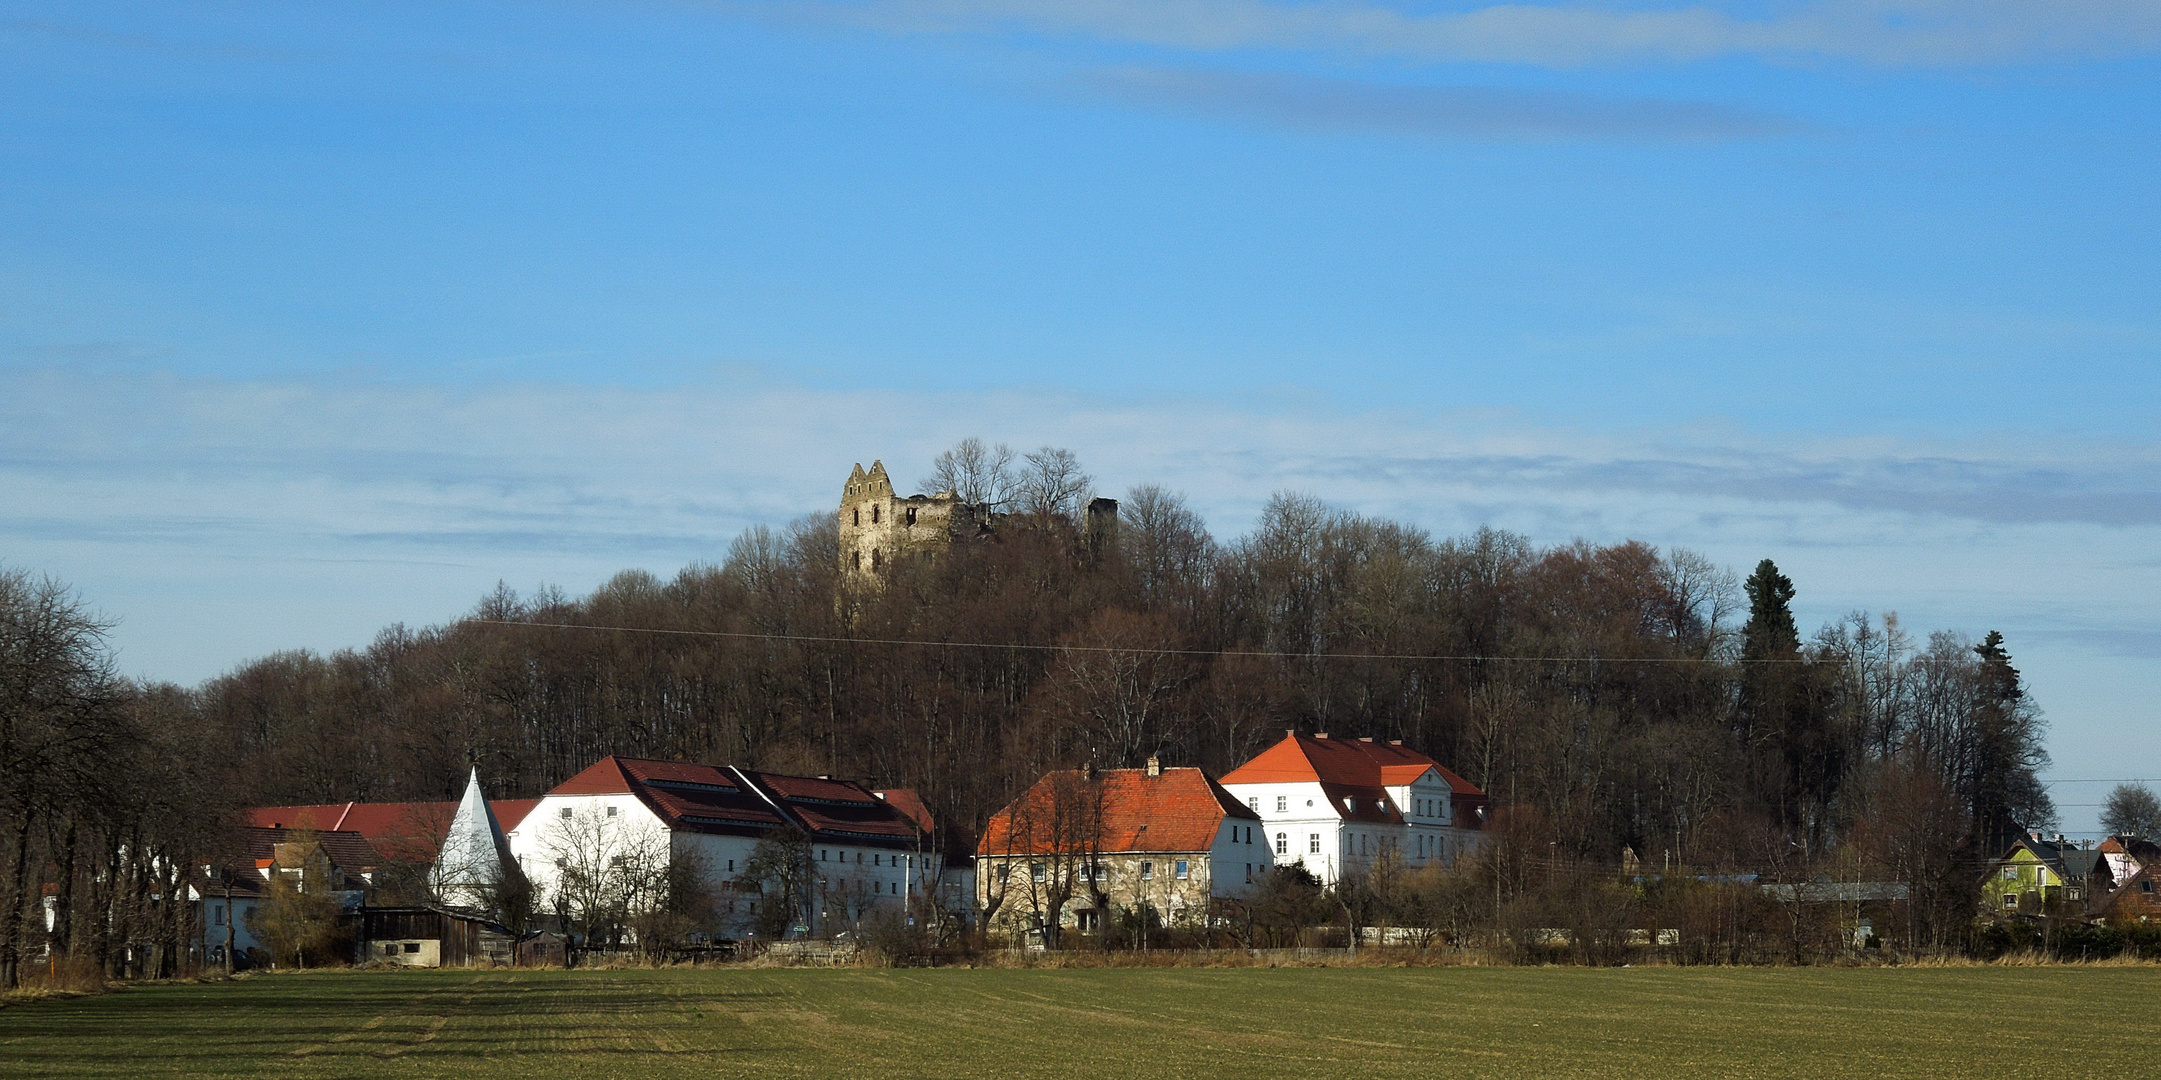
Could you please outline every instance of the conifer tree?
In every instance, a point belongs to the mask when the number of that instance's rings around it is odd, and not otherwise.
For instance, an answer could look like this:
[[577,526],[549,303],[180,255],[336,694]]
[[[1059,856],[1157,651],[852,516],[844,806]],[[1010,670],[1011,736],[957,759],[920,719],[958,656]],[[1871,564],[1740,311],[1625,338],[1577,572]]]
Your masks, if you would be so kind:
[[2055,807],[2036,774],[2050,759],[2040,739],[2044,728],[2037,710],[2024,691],[2019,671],[2011,664],[2001,633],[1992,630],[1974,650],[1980,660],[1978,693],[1972,730],[1971,783],[1972,816],[1983,858],[2001,854],[2023,829],[2044,828],[2055,821]]

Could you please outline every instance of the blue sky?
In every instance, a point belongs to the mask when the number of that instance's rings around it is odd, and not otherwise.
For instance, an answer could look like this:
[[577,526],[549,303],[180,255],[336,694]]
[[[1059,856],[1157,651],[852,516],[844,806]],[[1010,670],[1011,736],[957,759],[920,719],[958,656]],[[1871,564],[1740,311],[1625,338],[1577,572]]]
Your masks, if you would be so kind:
[[362,645],[382,624],[450,618],[497,580],[585,589],[626,565],[662,571],[719,555],[736,530],[829,506],[850,464],[882,457],[905,480],[961,435],[1074,447],[1110,493],[1151,480],[1187,491],[1222,536],[1243,532],[1269,492],[1289,487],[1450,534],[1491,522],[1546,541],[1643,539],[1745,565],[1772,556],[1798,580],[1804,622],[1895,608],[1910,629],[2005,630],[2052,720],[2059,778],[2161,776],[2152,704],[2161,693],[2161,265],[2161,3],[1841,0],[1745,4],[1489,4],[1239,0],[764,0],[756,3],[0,4],[0,561],[55,572],[122,621],[114,637],[129,672],[193,682],[274,648]]

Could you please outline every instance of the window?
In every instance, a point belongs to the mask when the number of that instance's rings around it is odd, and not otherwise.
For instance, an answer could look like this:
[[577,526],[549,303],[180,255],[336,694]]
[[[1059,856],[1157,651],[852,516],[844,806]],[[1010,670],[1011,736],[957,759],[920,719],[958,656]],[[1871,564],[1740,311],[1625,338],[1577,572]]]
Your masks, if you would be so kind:
[[880,568],[882,560],[880,549],[873,548],[871,554],[872,558],[871,563],[873,570]]
[[611,818],[618,816],[618,807],[610,805],[606,809],[606,816]]
[[735,869],[735,860],[731,859],[727,861],[727,870],[732,873]]
[[2006,881],[2016,881],[2018,874],[2017,868],[2013,866],[2005,866],[2002,871],[2002,878]]
[[1248,801],[1249,809],[1258,812],[1258,796],[1254,797],[1249,797]]
[[874,524],[878,523],[880,520],[880,515],[881,507],[874,505],[873,507],[872,520]]
[[1275,849],[1275,853],[1279,855],[1285,855],[1288,853],[1287,834],[1279,832],[1276,837]]
[[911,526],[916,523],[917,515],[917,508],[911,507],[906,510],[906,523]]
[[856,570],[861,570],[862,566],[862,558],[860,550],[853,553],[853,565]]
[[385,956],[394,955],[398,952],[398,946],[394,943],[384,944],[383,951]]
[[[861,522],[860,508],[857,508],[852,511],[852,524],[859,526]],[[860,560],[858,555],[858,565]]]
[[1276,802],[1277,802],[1276,809],[1278,813],[1287,812],[1287,804],[1288,800],[1287,796],[1278,795]]
[[1142,881],[1152,880],[1152,861],[1144,861],[1140,862],[1139,871],[1139,876]]
[[859,851],[856,856],[856,862],[859,866],[862,863],[863,853]]
[[559,815],[562,820],[570,820],[573,816],[573,809],[569,807],[565,807],[560,810]]
[[1038,862],[1031,864],[1031,879],[1035,882],[1044,882],[1046,879],[1045,864]]
[[1321,850],[1321,841],[1320,834],[1313,833],[1309,835],[1309,853],[1318,854]]
[[1100,913],[1092,908],[1077,912],[1077,928],[1084,932],[1092,932],[1098,929],[1100,922]]
[[882,886],[883,884],[882,879],[873,881],[873,892],[882,895]]
[[2007,893],[2002,896],[2003,907],[2007,910],[2015,909],[2017,905],[2017,899],[2015,895]]
[[1174,875],[1177,880],[1186,880],[1189,876],[1189,865],[1188,860],[1175,860],[1174,867]]
[[819,849],[819,861],[829,861],[829,853],[828,849]]
[[1245,866],[1245,879],[1246,883],[1251,884],[1254,878],[1253,864],[1247,863]]
[[873,853],[873,865],[882,865],[881,861],[882,857],[882,853]]
[[2154,891],[2152,879],[2142,880],[2140,884],[2142,892],[2150,894]]
[[403,946],[404,952],[408,954],[416,954],[420,952],[421,948],[419,942],[406,942]]

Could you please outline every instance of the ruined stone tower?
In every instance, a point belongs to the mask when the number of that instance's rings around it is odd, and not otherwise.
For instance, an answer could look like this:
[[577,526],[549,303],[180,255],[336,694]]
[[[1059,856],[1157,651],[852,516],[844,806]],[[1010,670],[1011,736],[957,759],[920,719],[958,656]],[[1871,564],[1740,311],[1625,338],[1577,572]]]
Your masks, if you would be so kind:
[[[1043,520],[995,512],[993,506],[964,503],[954,491],[898,497],[882,462],[876,460],[867,472],[857,462],[844,486],[838,517],[838,556],[842,580],[875,586],[898,559],[944,551],[958,539],[987,537],[1015,522],[1022,527],[1042,527]],[[1070,529],[1077,523],[1082,544],[1096,553],[1116,534],[1118,501],[1099,497],[1088,502],[1079,522],[1053,526]]]
[[898,498],[881,461],[875,461],[868,472],[857,462],[845,485],[839,513],[839,554],[842,577],[876,581],[895,559],[948,547],[957,531],[969,531],[978,526],[977,515],[951,491],[930,495],[920,494]]

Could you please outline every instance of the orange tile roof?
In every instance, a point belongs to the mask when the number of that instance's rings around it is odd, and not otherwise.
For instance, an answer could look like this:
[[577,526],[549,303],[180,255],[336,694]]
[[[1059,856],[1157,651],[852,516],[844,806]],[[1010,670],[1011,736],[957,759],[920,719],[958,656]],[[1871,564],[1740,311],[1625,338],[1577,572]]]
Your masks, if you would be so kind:
[[1487,801],[1484,791],[1427,756],[1392,742],[1327,738],[1288,732],[1284,738],[1224,777],[1223,784],[1319,782],[1340,815],[1352,820],[1401,822],[1400,811],[1383,789],[1409,785],[1431,770],[1449,785],[1459,826],[1477,828],[1477,812]]
[[1144,769],[1102,770],[1091,783],[1074,769],[1048,773],[1019,798],[993,816],[976,851],[985,856],[1053,851],[1074,852],[1092,848],[1096,852],[1198,852],[1210,849],[1226,817],[1257,822],[1259,817],[1197,768],[1167,768],[1151,778]]

